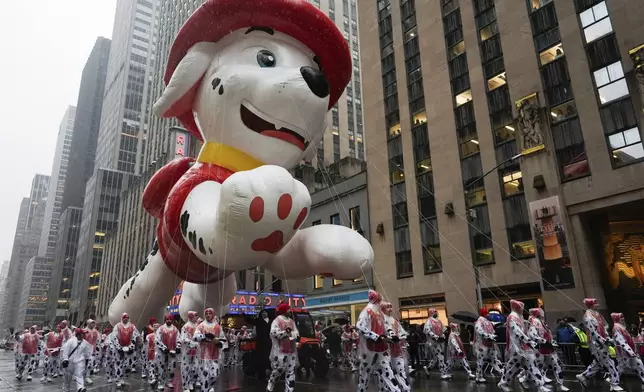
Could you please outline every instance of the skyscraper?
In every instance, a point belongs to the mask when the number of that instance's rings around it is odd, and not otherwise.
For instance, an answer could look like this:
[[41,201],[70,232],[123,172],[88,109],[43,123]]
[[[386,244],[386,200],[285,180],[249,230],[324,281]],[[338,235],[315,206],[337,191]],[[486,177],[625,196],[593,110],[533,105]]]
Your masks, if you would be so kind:
[[364,85],[366,128],[368,132],[369,200],[372,233],[378,230],[379,239],[373,241],[376,274],[389,277],[382,285],[403,318],[413,324],[425,320],[429,306],[437,308],[444,315],[476,306],[477,300],[487,308],[507,312],[510,297],[523,300],[527,307],[544,306],[550,318],[581,315],[583,297],[597,297],[602,306],[637,320],[642,304],[644,223],[643,191],[644,148],[642,144],[642,94],[644,87],[644,10],[640,0],[501,1],[497,0],[445,1],[380,0],[359,2],[361,46],[364,79],[373,82]]
[[68,168],[72,137],[74,129],[74,121],[76,113],[76,107],[70,105],[65,113],[59,127],[58,135],[54,157],[51,175],[44,220],[38,254],[42,257],[53,259],[58,229],[58,219],[60,214],[67,170]]
[[52,266],[53,262],[51,259],[35,256],[30,259],[25,268],[24,278],[21,284],[22,290],[18,295],[20,297],[16,327],[18,329],[28,328],[34,325],[42,327],[46,324],[45,314],[48,298],[50,294]]
[[97,143],[100,124],[110,48],[110,39],[98,37],[83,70],[79,92],[73,133],[68,161],[69,162],[64,183],[64,190],[60,210],[61,212],[71,206],[76,207],[82,207],[86,183],[93,174]]
[[[9,271],[10,261],[5,259],[0,265],[0,299],[6,298],[6,293],[7,279]],[[4,319],[4,300],[0,304],[0,320]],[[26,213],[24,215],[26,218]],[[24,203],[24,198],[23,201]]]
[[24,278],[25,268],[30,259],[37,255],[40,242],[47,199],[47,191],[49,184],[49,176],[35,174],[30,193],[31,197],[23,199],[20,208],[9,268],[8,277],[6,282],[3,309],[4,318],[0,319],[0,325],[4,329],[17,327],[18,308],[20,304]]
[[154,50],[156,40],[154,34],[156,27],[155,16],[157,0],[118,0],[117,5],[107,73],[96,157],[96,167],[137,174],[142,164],[140,157],[146,133],[147,108],[150,102],[147,98],[152,69],[155,62]]

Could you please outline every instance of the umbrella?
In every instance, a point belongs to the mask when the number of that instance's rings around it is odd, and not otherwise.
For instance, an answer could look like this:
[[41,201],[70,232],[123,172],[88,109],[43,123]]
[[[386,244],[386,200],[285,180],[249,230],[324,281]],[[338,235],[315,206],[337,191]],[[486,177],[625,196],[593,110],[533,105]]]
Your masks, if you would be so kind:
[[459,321],[472,323],[476,322],[479,316],[476,314],[472,312],[464,311],[459,311],[452,314],[451,317]]
[[347,318],[336,318],[333,322],[336,324],[342,325],[349,324],[349,322]]
[[495,323],[501,323],[505,322],[505,317],[501,314],[496,312],[492,312],[488,314],[488,320]]

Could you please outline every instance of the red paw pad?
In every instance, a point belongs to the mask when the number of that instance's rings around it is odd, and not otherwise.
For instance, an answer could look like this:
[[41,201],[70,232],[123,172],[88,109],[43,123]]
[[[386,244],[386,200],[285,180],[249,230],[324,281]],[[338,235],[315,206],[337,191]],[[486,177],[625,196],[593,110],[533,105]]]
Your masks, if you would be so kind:
[[290,194],[283,194],[278,201],[277,212],[279,219],[284,220],[287,218],[291,211],[293,202]]
[[282,232],[278,230],[273,232],[265,238],[260,238],[253,241],[251,245],[251,250],[258,252],[265,251],[272,254],[276,254],[284,245],[284,236]]
[[306,207],[300,211],[300,212],[294,224],[293,229],[293,230],[297,230],[302,224],[306,217],[308,211]]
[[261,197],[257,196],[251,202],[249,208],[249,216],[253,222],[259,222],[263,218],[264,210],[264,201]]

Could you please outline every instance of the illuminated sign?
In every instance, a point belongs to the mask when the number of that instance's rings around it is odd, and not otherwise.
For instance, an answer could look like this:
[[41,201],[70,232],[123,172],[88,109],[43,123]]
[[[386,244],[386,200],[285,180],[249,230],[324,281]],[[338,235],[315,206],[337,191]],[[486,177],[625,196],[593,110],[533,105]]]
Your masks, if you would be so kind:
[[[267,292],[261,293],[245,291],[237,291],[236,295],[232,298],[228,305],[230,313],[245,313],[252,314],[256,313],[263,308],[271,308],[275,307],[282,301],[287,301],[291,307],[298,308],[302,308],[306,307],[306,297],[302,294],[292,294]],[[182,292],[183,282],[176,291],[174,296],[166,308],[169,313],[175,315],[179,313],[179,304]]]
[[172,132],[172,136],[174,141],[174,150],[175,158],[180,157],[184,157],[188,155],[189,151],[189,140],[188,133],[181,128],[174,127],[171,128]]

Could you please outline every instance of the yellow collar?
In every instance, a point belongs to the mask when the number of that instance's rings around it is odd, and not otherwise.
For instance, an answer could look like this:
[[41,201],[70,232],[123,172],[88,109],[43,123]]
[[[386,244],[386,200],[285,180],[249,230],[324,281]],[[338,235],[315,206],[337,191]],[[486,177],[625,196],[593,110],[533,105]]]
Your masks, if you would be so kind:
[[249,155],[233,147],[214,142],[205,142],[201,150],[197,159],[197,162],[206,163],[220,166],[231,171],[235,172],[251,170],[263,165],[264,163]]

